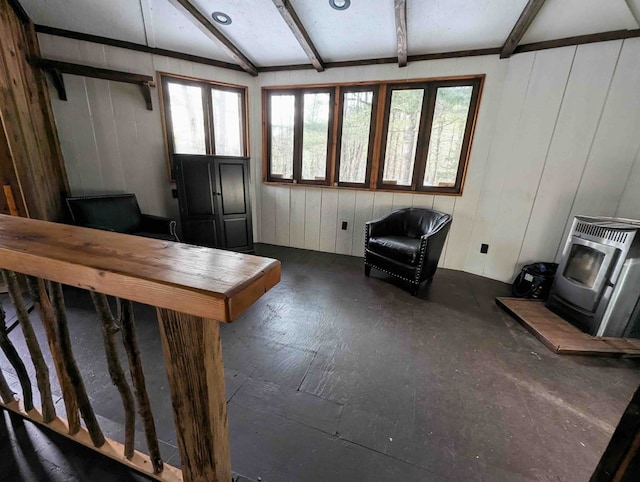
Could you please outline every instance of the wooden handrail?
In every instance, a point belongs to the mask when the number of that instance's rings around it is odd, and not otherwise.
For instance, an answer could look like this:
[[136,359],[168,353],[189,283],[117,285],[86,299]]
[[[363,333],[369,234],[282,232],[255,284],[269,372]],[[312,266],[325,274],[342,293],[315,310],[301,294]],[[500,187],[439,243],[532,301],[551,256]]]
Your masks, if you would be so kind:
[[[29,285],[47,332],[47,337],[66,406],[79,410],[87,428],[80,428],[76,413],[75,429],[51,412],[46,419],[30,405],[31,389],[28,375],[21,382],[26,408],[14,400],[0,372],[0,405],[38,423],[45,425],[126,465],[162,481],[231,481],[231,466],[222,353],[218,322],[231,322],[280,280],[280,262],[272,259],[30,219],[0,215],[0,268],[40,278],[29,278]],[[120,392],[129,422],[124,446],[103,437],[75,362],[67,327],[61,283],[89,290],[100,317],[112,381]],[[182,471],[162,463],[157,448],[156,436],[135,339],[132,305],[124,299],[156,306],[174,416],[178,446],[182,462]],[[131,393],[116,355],[115,323],[104,294],[119,297],[118,306],[124,306],[121,321],[137,401],[141,407],[151,458],[133,450],[133,402]],[[15,351],[0,322],[0,347],[6,354]],[[41,363],[35,367],[41,378],[38,388],[44,394],[46,367]],[[12,299],[19,306],[24,305],[17,286],[13,286]],[[19,358],[12,361],[14,367],[23,363]],[[4,272],[5,277],[10,280],[14,273]],[[43,280],[49,280],[48,290]]]
[[183,244],[23,218],[0,215],[0,267],[14,271],[171,310],[224,322],[231,322],[280,280],[280,262],[273,259]]

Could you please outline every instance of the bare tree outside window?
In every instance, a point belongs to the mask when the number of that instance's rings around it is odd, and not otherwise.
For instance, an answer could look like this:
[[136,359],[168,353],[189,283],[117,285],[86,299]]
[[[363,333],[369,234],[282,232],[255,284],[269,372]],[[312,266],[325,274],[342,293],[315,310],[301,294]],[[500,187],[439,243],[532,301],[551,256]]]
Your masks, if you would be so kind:
[[339,181],[347,183],[365,183],[369,150],[371,121],[371,116],[373,105],[373,91],[358,91],[354,92],[344,92],[343,97],[341,144],[339,163],[340,162]]
[[438,88],[436,98],[424,179],[423,186],[449,187],[455,185],[470,105],[473,90],[473,86],[459,86],[455,87],[444,87]]
[[202,89],[199,87],[170,82],[168,85],[170,104],[171,124],[173,128],[173,136],[174,152],[182,154],[206,154],[206,148],[202,94]]
[[302,179],[307,180],[326,180],[327,155],[329,132],[330,103],[331,97],[329,93],[305,93],[303,99],[303,112],[304,118],[302,138]]
[[225,90],[211,89],[214,126],[215,152],[218,155],[237,156],[242,156],[244,152],[243,138],[242,134],[243,130],[242,101],[242,97],[240,93]]
[[395,184],[406,186],[411,185],[413,173],[424,93],[424,89],[392,90],[388,127],[383,176],[383,183]]
[[270,119],[271,131],[271,176],[286,179],[292,179],[293,175],[294,128],[295,110],[295,95],[273,95],[271,98]]

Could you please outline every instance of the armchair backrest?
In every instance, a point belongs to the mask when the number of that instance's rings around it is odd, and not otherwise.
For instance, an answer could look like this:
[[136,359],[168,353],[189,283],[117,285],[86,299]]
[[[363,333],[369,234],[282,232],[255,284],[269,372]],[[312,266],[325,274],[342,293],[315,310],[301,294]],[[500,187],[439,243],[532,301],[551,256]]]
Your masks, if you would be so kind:
[[433,210],[417,208],[406,208],[394,212],[389,215],[390,227],[394,234],[401,235],[417,239],[424,235],[435,233],[451,221],[451,215]]
[[81,226],[89,226],[102,229],[106,229],[122,233],[132,233],[138,230],[141,220],[141,212],[135,194],[118,194],[112,195],[70,197],[66,199],[74,224]]

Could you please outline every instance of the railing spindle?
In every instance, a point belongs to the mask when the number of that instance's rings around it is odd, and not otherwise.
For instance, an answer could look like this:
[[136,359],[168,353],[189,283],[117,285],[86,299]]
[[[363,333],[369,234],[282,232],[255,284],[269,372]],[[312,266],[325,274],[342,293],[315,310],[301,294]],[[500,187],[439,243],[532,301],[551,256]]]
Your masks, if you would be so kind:
[[5,404],[13,403],[15,400],[13,392],[9,386],[3,373],[0,368],[0,396]]
[[0,347],[10,363],[15,370],[19,380],[23,393],[23,400],[25,411],[29,412],[34,408],[33,401],[32,387],[26,368],[8,335],[6,323],[6,315],[4,309],[0,306]]
[[47,340],[62,393],[70,435],[77,434],[81,427],[78,405],[74,390],[65,367],[60,346],[59,337],[56,328],[56,323],[54,311],[48,294],[44,280],[28,276],[27,280],[31,296],[45,330]]
[[160,453],[155,424],[152,413],[148,394],[146,388],[146,383],[136,336],[133,308],[133,304],[131,301],[118,298],[119,317],[122,339],[128,358],[131,377],[138,405],[138,409],[142,420],[150,458],[153,466],[154,473],[159,474],[163,469],[163,464]]
[[34,330],[30,320],[28,311],[16,276],[14,272],[7,270],[2,270],[2,275],[9,291],[10,296],[13,302],[29,353],[35,370],[37,386],[41,397],[42,413],[43,421],[46,423],[50,422],[56,417],[56,413],[52,395],[48,368],[43,356],[41,349]]
[[115,335],[118,331],[118,327],[115,322],[105,294],[91,292],[91,298],[100,318],[109,374],[113,383],[119,391],[125,411],[125,456],[130,460],[134,453],[135,431],[135,408],[133,396],[118,357],[118,353],[115,341]]
[[74,357],[69,334],[63,293],[60,283],[50,282],[50,288],[55,316],[57,323],[57,328],[62,356],[71,384],[74,390],[80,412],[84,420],[92,441],[95,447],[101,447],[105,442],[105,437],[98,423],[94,412],[89,400],[84,383]]

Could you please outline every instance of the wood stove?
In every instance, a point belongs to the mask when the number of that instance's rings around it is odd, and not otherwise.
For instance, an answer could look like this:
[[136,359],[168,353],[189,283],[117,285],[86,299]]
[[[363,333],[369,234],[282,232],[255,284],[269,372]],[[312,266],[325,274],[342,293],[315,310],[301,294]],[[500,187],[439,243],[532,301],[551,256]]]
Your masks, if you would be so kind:
[[578,216],[574,218],[570,233],[565,243],[558,269],[546,306],[587,333],[597,336],[624,337],[640,338],[640,221],[616,218]]

